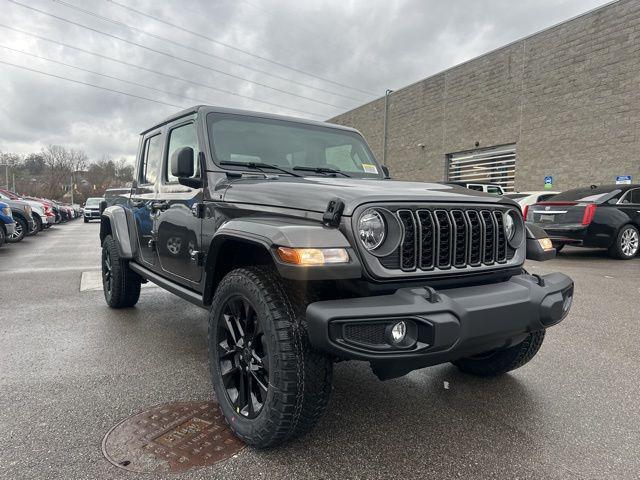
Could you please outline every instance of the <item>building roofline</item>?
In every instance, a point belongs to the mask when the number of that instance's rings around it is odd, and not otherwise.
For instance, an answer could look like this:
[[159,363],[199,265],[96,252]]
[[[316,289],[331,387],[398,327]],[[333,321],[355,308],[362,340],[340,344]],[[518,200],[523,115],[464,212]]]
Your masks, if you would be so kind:
[[[459,63],[433,74],[399,88],[391,93],[390,96],[394,94],[436,77],[447,73],[462,66],[517,44],[542,33],[577,20],[583,17],[612,6],[621,2],[623,0],[612,0],[604,4],[586,11],[562,21],[541,29],[532,33],[512,41],[506,44],[488,51],[470,59]],[[364,107],[384,99],[384,95],[361,105],[329,118],[327,121],[338,117],[347,113]]]

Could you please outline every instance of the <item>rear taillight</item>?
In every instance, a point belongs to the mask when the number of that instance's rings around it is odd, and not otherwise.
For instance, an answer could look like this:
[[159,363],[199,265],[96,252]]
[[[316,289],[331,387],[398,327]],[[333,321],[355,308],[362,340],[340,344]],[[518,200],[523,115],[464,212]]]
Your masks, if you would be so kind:
[[529,205],[525,205],[523,208],[523,217],[525,221],[526,221],[528,213],[529,207]]
[[586,206],[584,212],[582,221],[582,225],[586,225],[585,226],[589,225],[592,221],[594,217],[596,209],[596,204],[592,203],[587,205]]

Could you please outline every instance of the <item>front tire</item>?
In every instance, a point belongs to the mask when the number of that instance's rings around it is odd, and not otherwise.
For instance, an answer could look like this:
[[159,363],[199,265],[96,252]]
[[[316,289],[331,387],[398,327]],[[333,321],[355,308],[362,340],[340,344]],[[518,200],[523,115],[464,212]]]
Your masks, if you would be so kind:
[[640,235],[638,229],[632,225],[624,225],[619,231],[613,244],[609,250],[609,254],[614,258],[625,260],[633,259],[637,254],[640,247]]
[[24,238],[28,231],[28,224],[24,219],[20,217],[15,217],[15,224],[14,233],[7,238],[7,243],[15,243],[19,242]]
[[326,411],[330,394],[333,365],[331,359],[313,348],[309,343],[304,325],[305,302],[294,300],[291,289],[272,268],[264,267],[239,268],[227,274],[218,286],[209,316],[209,358],[212,381],[218,403],[230,427],[238,437],[250,445],[260,448],[273,446],[305,433],[313,427]]
[[102,274],[103,290],[106,302],[110,308],[124,308],[134,306],[138,301],[140,294],[141,282],[137,274],[130,269],[126,260],[121,259],[118,245],[111,235],[107,235],[103,242],[102,251]]
[[462,359],[452,362],[455,365],[463,372],[482,377],[499,376],[524,365],[530,361],[538,352],[543,342],[545,334],[545,329],[532,333],[527,336],[524,341],[514,346],[500,350]]

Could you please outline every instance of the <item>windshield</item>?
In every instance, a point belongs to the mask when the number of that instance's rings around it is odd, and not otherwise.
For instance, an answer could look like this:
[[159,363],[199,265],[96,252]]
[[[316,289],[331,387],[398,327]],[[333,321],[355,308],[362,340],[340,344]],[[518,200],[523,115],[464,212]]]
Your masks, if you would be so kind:
[[99,205],[102,200],[102,198],[91,198],[87,199],[85,206],[88,207],[99,207]]
[[506,197],[515,200],[521,199],[528,196],[530,194],[520,193],[508,193],[504,195]]
[[[274,165],[287,169],[307,169],[336,170],[352,177],[375,178],[382,178],[382,171],[360,135],[356,133],[327,127],[301,124],[294,122],[230,114],[209,114],[208,119],[209,135],[216,164],[227,162],[237,162],[256,165],[265,164]],[[304,174],[317,175],[323,172],[305,172]]]

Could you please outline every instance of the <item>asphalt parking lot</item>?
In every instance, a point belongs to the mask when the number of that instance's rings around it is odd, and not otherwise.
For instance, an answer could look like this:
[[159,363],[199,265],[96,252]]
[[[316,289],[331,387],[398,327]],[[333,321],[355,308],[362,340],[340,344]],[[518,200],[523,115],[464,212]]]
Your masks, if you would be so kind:
[[[640,371],[638,340],[640,336],[640,258],[625,262],[608,259],[603,253],[569,248],[553,261],[526,266],[535,273],[562,271],[575,279],[576,291],[572,313],[563,323],[549,330],[539,355],[523,368],[501,378],[486,380],[467,376],[448,365],[426,369],[392,381],[379,382],[364,363],[343,363],[336,366],[332,399],[328,413],[311,435],[278,449],[258,451],[247,448],[223,463],[167,478],[560,478],[638,478],[640,459]],[[137,308],[119,311],[107,309],[101,292],[88,283],[99,262],[98,224],[76,221],[0,249],[0,479],[131,478],[136,475],[115,467],[103,457],[100,444],[106,432],[119,421],[153,405],[175,401],[211,399],[207,365],[205,312],[156,287],[143,288]]]

